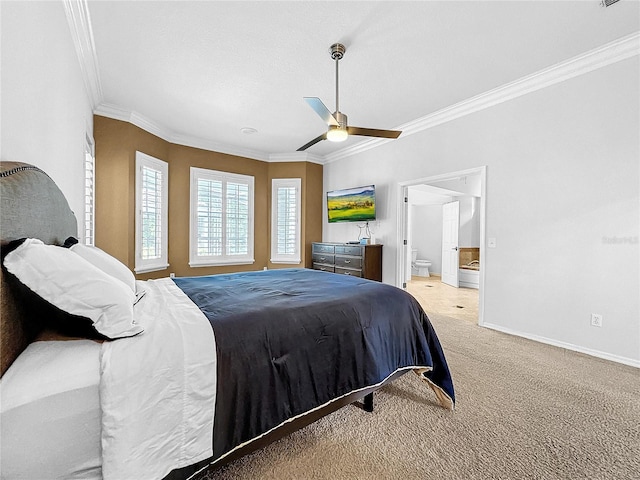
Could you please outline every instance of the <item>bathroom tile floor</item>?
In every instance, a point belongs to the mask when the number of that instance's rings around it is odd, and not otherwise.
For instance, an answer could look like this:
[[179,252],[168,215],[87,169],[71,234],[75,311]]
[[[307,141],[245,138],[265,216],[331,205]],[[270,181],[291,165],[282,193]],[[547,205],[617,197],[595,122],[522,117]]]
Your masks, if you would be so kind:
[[456,288],[441,282],[440,276],[433,275],[429,277],[412,276],[412,280],[407,283],[407,291],[415,297],[427,313],[434,313],[456,318],[467,320],[475,324],[478,322],[478,289],[464,288]]

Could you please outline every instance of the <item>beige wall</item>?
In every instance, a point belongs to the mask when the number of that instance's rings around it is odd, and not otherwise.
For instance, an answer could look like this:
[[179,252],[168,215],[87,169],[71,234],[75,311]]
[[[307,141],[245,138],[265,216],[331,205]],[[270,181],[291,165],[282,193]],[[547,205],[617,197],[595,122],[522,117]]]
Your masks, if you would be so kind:
[[[274,265],[270,264],[270,221],[271,179],[276,178],[301,178],[302,188],[302,259],[300,266],[310,265],[310,243],[322,239],[322,211],[323,173],[321,165],[303,162],[271,163],[169,143],[129,123],[100,116],[94,116],[94,134],[96,145],[96,245],[122,261],[133,270],[135,263],[135,152],[140,151],[169,163],[169,269],[137,275],[139,279],[166,277],[172,271],[178,276],[194,276],[271,268],[290,267],[293,265]],[[189,263],[189,206],[190,170],[192,166],[254,176],[255,181],[255,243],[254,247],[255,263],[250,265],[190,268]]]
[[311,242],[322,241],[324,192],[323,179],[323,166],[312,163],[306,163],[306,181],[303,185],[303,218],[307,219],[303,222],[305,245],[303,252],[305,260],[305,265],[308,269],[312,267]]

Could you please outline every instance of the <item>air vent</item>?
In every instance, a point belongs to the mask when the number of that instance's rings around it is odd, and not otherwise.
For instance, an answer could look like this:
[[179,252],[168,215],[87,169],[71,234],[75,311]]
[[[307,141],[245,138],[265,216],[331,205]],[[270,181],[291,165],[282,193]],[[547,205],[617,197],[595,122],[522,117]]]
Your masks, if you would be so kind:
[[603,7],[608,7],[618,2],[620,0],[602,0],[600,4]]

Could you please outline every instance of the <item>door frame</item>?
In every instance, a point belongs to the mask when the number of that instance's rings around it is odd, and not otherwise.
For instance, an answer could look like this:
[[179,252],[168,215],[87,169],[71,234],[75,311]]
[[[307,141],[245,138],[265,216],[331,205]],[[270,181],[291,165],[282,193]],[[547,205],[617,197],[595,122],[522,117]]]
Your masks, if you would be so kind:
[[409,235],[408,226],[408,216],[405,204],[408,198],[408,187],[416,185],[427,184],[447,180],[453,180],[466,175],[479,174],[481,185],[480,210],[480,246],[481,250],[480,261],[479,284],[478,325],[484,325],[484,296],[487,259],[486,230],[486,209],[487,195],[486,191],[487,165],[464,170],[410,180],[398,183],[398,210],[397,238],[396,281],[396,286],[402,289],[407,277],[407,261],[411,254],[407,251],[410,242],[404,237]]

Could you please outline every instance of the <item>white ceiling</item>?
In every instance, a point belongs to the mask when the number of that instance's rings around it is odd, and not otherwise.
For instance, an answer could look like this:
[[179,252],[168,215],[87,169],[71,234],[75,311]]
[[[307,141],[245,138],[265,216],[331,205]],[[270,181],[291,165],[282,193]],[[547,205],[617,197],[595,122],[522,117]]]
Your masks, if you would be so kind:
[[[326,130],[324,123],[303,100],[304,96],[319,96],[332,112],[335,106],[334,63],[327,50],[332,43],[343,42],[348,50],[340,64],[340,110],[348,116],[350,126],[391,129],[553,65],[637,31],[639,1],[623,0],[609,8],[600,7],[599,0],[557,1],[398,1],[282,2],[260,1],[88,1],[102,96],[100,105],[134,113],[175,135],[197,138],[239,149],[248,149],[268,155],[292,152]],[[367,139],[353,136],[343,143],[320,142],[307,151],[321,157]],[[252,136],[241,133],[243,126],[258,130]]]

